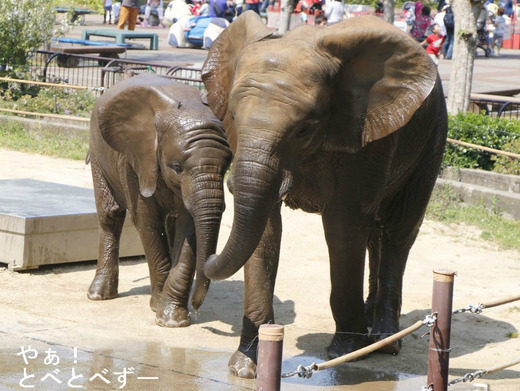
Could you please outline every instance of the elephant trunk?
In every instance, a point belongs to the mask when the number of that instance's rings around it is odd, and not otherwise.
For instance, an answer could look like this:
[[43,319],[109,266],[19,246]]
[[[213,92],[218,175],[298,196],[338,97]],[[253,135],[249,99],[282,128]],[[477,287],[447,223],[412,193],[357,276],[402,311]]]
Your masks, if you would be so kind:
[[251,152],[247,153],[247,148],[242,148],[242,153],[235,158],[233,173],[234,219],[230,236],[221,254],[217,255],[211,255],[207,261],[204,270],[205,275],[214,280],[223,280],[234,274],[247,262],[260,242],[273,206],[278,199],[279,190],[281,181],[281,175],[278,169],[278,160],[273,159],[267,152],[263,152],[258,148],[251,147]]
[[192,298],[192,305],[196,310],[201,306],[209,288],[210,281],[203,272],[205,263],[209,256],[215,253],[216,250],[222,214],[225,208],[224,201],[224,194],[222,181],[212,179],[204,181],[196,181],[196,186],[199,188],[194,191],[195,196],[193,203],[194,207],[191,212],[193,216],[194,220],[196,240],[196,278],[194,292]]

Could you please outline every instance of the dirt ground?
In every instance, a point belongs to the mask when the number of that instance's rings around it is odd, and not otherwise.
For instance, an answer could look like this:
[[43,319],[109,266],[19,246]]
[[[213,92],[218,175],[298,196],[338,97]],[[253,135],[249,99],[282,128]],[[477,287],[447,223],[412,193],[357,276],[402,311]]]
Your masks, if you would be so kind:
[[[89,262],[43,267],[38,270],[16,273],[0,267],[0,390],[18,390],[31,383],[41,390],[71,389],[75,383],[87,389],[174,390],[225,390],[254,389],[255,381],[235,379],[227,375],[226,362],[238,344],[241,320],[243,280],[242,271],[226,281],[213,283],[204,304],[197,313],[192,314],[192,325],[184,329],[165,329],[155,325],[154,315],[149,308],[149,283],[147,266],[143,258],[121,261],[119,298],[103,302],[88,301],[86,291],[94,275],[95,263]],[[410,255],[405,275],[401,327],[407,327],[431,312],[432,269],[446,269],[456,271],[453,309],[520,295],[520,253],[502,250],[479,239],[479,231],[472,227],[456,225],[451,227],[427,220]],[[283,208],[283,245],[275,295],[276,322],[285,326],[283,373],[293,371],[299,366],[326,361],[326,348],[335,330],[328,302],[330,289],[327,253],[319,216]],[[424,327],[404,339],[402,352],[397,356],[374,354],[364,360],[316,373],[308,380],[293,377],[282,380],[282,390],[419,390],[426,385],[428,338],[421,336],[428,330]],[[461,314],[454,317],[451,343],[450,380],[478,369],[486,369],[520,359],[520,338],[514,338],[520,327],[520,302],[485,310],[481,315]],[[91,187],[90,167],[81,162],[0,150],[0,178],[30,178],[84,187]],[[470,383],[488,384],[493,391],[520,390],[520,364]],[[230,230],[233,203],[228,198],[221,234],[221,247]],[[21,351],[30,346],[39,353],[39,357],[25,363]],[[59,365],[43,360],[49,348],[62,358]],[[135,375],[123,385],[121,375],[123,368],[131,368]],[[449,389],[471,389],[469,385],[461,383]],[[73,370],[84,377],[71,380]],[[50,373],[64,383],[51,380]],[[104,373],[109,385],[100,380]]]

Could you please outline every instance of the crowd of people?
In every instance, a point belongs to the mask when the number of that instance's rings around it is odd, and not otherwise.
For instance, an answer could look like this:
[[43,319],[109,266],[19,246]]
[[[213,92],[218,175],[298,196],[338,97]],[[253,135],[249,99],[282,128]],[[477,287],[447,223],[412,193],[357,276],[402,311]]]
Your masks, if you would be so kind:
[[[433,61],[437,64],[440,58],[451,60],[453,55],[454,32],[455,28],[453,11],[448,0],[440,0],[434,15],[430,7],[420,2],[406,2],[403,7],[408,28],[407,31],[419,42],[423,45]],[[512,23],[510,19],[515,17],[515,7],[512,0],[487,0],[483,7],[477,20],[477,29],[479,44],[489,55],[498,56],[502,47],[507,27]]]
[[[406,1],[403,6],[403,13],[406,21],[407,29],[411,36],[424,46],[436,65],[440,58],[452,60],[455,27],[453,11],[448,0],[438,0],[437,9],[433,11],[429,5],[418,1]],[[230,22],[244,11],[251,10],[260,14],[264,14],[270,6],[274,5],[274,0],[171,0],[168,5],[168,11],[174,15],[169,18],[169,22],[175,23],[179,15],[209,16],[225,18]],[[485,46],[491,55],[499,55],[507,28],[515,14],[515,6],[512,0],[487,0],[477,21],[477,29],[479,36],[479,44]],[[151,25],[150,16],[153,11],[159,20],[160,25],[165,26],[164,21],[165,13],[163,0],[147,0],[144,9],[144,18],[138,15],[143,13],[140,9],[138,0],[123,0],[116,2],[112,0],[104,0],[104,22],[112,23],[112,14],[117,14],[116,22],[119,29],[124,29],[127,24],[130,31],[139,23],[145,26]],[[350,17],[341,0],[300,0],[295,7],[295,12],[299,13],[303,23],[308,23],[308,15],[313,15],[314,24],[320,26],[332,25]]]

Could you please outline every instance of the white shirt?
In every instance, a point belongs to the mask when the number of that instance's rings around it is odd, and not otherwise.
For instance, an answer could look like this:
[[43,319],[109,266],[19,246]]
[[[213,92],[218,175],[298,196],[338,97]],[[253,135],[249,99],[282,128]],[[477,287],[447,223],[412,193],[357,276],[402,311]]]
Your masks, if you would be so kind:
[[341,1],[334,1],[332,2],[326,6],[325,15],[327,17],[327,21],[328,25],[331,25],[339,22],[343,20],[344,15],[346,14],[344,6]]
[[445,36],[446,36],[446,28],[444,22],[444,17],[446,14],[446,12],[444,11],[440,11],[442,12],[439,12],[435,15],[433,23],[439,25],[441,29],[440,34],[440,35]]

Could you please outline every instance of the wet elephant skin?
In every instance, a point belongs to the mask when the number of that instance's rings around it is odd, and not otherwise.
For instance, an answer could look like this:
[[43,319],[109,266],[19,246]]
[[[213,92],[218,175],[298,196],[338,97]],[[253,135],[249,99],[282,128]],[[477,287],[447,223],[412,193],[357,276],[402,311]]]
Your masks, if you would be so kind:
[[201,305],[209,286],[209,281],[202,272],[205,260],[215,251],[224,205],[223,178],[231,159],[231,153],[221,123],[202,100],[196,88],[153,75],[141,75],[118,83],[102,95],[94,107],[91,118],[90,143],[87,159],[91,164],[99,226],[99,256],[95,276],[88,290],[88,297],[93,300],[113,299],[118,293],[118,257],[119,241],[127,210],[140,236],[149,267],[151,284],[151,307],[156,313],[156,322],[161,326],[180,327],[189,325],[188,305],[191,287],[196,272],[196,282],[191,304],[196,308]]
[[[280,210],[282,202],[292,208],[321,214],[329,252],[331,283],[330,303],[337,331],[327,351],[332,359],[399,331],[403,274],[410,249],[418,233],[441,162],[447,131],[447,118],[444,95],[437,69],[422,47],[404,33],[376,17],[358,17],[324,28],[305,25],[294,29],[282,37],[274,37],[256,14],[247,11],[230,25],[213,44],[203,68],[203,80],[207,88],[210,107],[223,123],[234,156],[229,185],[234,197],[234,217],[231,233],[221,254],[210,256],[204,270],[209,279],[226,279],[244,266],[245,274],[244,318],[240,344],[229,363],[230,371],[237,376],[254,377],[256,368],[256,337],[260,324],[274,322],[273,297],[282,229]],[[370,265],[369,296],[363,297],[364,256],[368,248]],[[385,349],[391,353],[400,352],[400,342]]]

